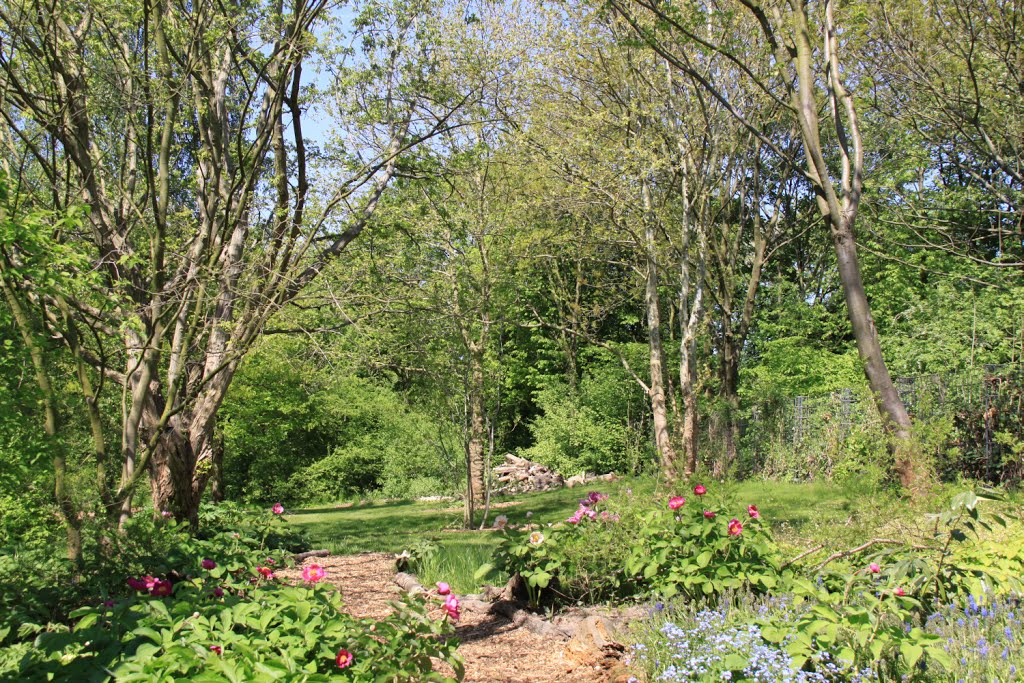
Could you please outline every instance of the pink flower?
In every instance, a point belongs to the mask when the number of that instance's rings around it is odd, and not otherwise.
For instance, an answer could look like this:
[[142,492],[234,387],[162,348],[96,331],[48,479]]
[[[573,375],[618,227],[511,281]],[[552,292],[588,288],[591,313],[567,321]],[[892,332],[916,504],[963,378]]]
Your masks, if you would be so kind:
[[756,505],[750,504],[747,509],[749,516],[756,519],[760,517],[760,514]]
[[443,606],[446,615],[454,621],[458,621],[460,617],[459,607],[460,608],[459,602],[456,596],[452,594],[449,594]]
[[170,596],[173,591],[173,584],[168,580],[157,580],[150,591],[151,595],[158,597],[163,597]]
[[276,565],[276,561],[272,558],[268,557],[265,562],[267,565],[272,566]]
[[220,598],[224,596],[224,592],[222,588],[218,586],[219,587],[215,587],[212,593],[214,597]]
[[684,497],[679,496],[675,496],[669,499],[668,507],[672,510],[676,510],[683,506],[686,502]]
[[707,490],[705,486],[701,484],[699,484],[694,487],[694,494],[698,496],[702,496],[706,494]]
[[875,574],[880,573],[880,566],[876,563],[873,562],[869,564],[868,568],[871,573]]
[[303,569],[302,574],[303,580],[310,583],[316,583],[323,579],[326,575],[326,571],[318,564],[311,564]]
[[214,561],[207,558],[201,561],[201,567],[205,570],[210,570],[215,569],[217,565]]
[[710,510],[704,510],[703,515],[706,519],[711,520],[715,519],[716,513]]
[[342,669],[346,668],[352,664],[354,660],[354,655],[345,649],[340,649],[337,654],[336,659],[337,667]]
[[743,525],[737,519],[733,518],[728,523],[728,535],[733,536],[738,536],[742,533]]
[[451,591],[448,583],[444,582],[437,582],[436,585],[438,594],[444,596],[449,595]]
[[897,587],[894,592],[895,595],[898,596],[902,597],[906,595],[905,590],[901,587]]
[[165,510],[161,511],[161,513],[162,519],[168,519],[172,517],[173,513],[169,511]]
[[280,515],[284,513],[284,508],[282,504],[278,502],[274,504],[271,510],[275,515]]
[[273,579],[274,575],[273,571],[268,567],[261,566],[257,568],[257,572],[265,578],[268,579]]
[[599,492],[595,491],[589,493],[587,499],[592,505],[608,498],[608,494],[606,494]]
[[154,588],[158,580],[153,577],[147,574],[143,579],[145,590],[150,591]]
[[208,647],[210,651],[217,655],[222,655],[222,647],[218,645],[212,645]]

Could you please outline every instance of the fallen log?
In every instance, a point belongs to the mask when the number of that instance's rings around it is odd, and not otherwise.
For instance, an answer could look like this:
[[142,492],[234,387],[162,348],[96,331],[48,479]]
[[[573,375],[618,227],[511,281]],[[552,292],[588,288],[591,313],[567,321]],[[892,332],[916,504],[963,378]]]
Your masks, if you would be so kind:
[[326,549],[320,549],[296,554],[292,555],[295,562],[301,562],[312,557],[325,557],[331,555],[331,551]]

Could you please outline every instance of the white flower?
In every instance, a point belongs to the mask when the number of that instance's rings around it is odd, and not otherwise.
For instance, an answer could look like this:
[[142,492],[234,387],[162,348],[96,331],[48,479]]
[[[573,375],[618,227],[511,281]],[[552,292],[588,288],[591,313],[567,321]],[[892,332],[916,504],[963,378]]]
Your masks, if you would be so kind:
[[498,515],[494,521],[494,528],[498,529],[502,529],[508,524],[508,519],[506,515]]
[[529,539],[531,544],[535,545],[539,545],[543,542],[545,537],[543,533],[539,531],[533,531],[530,535]]

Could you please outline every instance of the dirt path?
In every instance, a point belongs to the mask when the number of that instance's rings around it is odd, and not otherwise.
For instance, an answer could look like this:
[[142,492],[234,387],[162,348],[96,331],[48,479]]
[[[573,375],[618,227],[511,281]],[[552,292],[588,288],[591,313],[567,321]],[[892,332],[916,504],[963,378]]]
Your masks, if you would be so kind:
[[[607,673],[594,663],[577,661],[565,651],[566,643],[560,640],[538,636],[523,628],[512,628],[510,621],[504,617],[465,609],[455,632],[461,643],[458,651],[465,660],[466,683],[598,683],[606,679]],[[356,617],[382,618],[391,612],[388,602],[395,599],[401,590],[392,583],[394,564],[392,555],[378,553],[310,558],[303,565],[317,563],[328,571],[327,581],[340,588],[348,611]],[[278,572],[282,579],[301,582],[301,567]]]

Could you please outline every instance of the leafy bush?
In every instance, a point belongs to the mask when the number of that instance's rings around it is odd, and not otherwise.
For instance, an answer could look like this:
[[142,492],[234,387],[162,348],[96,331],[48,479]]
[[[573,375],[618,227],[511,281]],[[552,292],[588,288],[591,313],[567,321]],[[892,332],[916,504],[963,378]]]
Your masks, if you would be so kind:
[[[529,424],[534,445],[522,452],[524,457],[546,465],[567,476],[585,472],[640,472],[650,461],[651,455],[642,424],[649,410],[643,393],[617,361],[592,349],[594,360],[573,392],[561,381],[553,381],[536,393],[535,401],[542,414]],[[623,352],[640,358],[646,349],[637,345],[624,345]]]
[[45,549],[33,546],[13,548],[0,552],[0,643],[12,640],[21,626],[44,628],[48,622],[67,623],[71,611],[85,603],[115,597],[123,593],[125,578],[142,574],[186,576],[195,570],[195,557],[222,558],[274,554],[280,560],[284,554],[308,550],[308,543],[302,533],[266,511],[251,511],[226,503],[217,506],[203,505],[200,510],[200,530],[196,535],[172,520],[155,519],[144,512],[131,517],[122,533],[113,534],[93,519],[83,530],[84,545],[83,564],[78,567],[54,552],[62,552],[59,542]]
[[579,601],[592,602],[607,598],[647,595],[701,597],[743,588],[764,592],[776,586],[782,574],[774,544],[754,505],[731,518],[725,505],[706,498],[706,488],[698,486],[699,495],[688,503],[680,495],[657,501],[611,501],[597,491],[582,500],[576,513],[560,526],[523,532],[510,531],[496,551],[493,564],[482,568],[481,575],[493,567],[522,577],[535,607],[547,591],[555,602]]
[[[18,680],[125,681],[189,680],[194,681],[308,681],[351,680],[372,681],[453,680],[433,671],[432,657],[448,663],[461,678],[461,668],[448,617],[430,618],[426,602],[408,599],[394,615],[380,621],[357,619],[342,612],[341,597],[336,591],[316,585],[288,586],[277,581],[273,572],[290,562],[290,551],[268,545],[271,540],[294,546],[295,538],[282,530],[283,522],[267,513],[253,515],[230,509],[205,512],[210,528],[202,538],[191,538],[172,522],[146,529],[153,548],[166,556],[126,579],[120,570],[139,561],[137,553],[111,574],[118,589],[92,596],[89,604],[70,613],[71,624],[25,622],[17,625],[17,643],[0,650],[0,678],[14,677]],[[232,530],[212,528],[234,517],[243,521]]]
[[246,359],[225,400],[219,419],[224,435],[224,476],[228,496],[249,502],[321,502],[388,488],[402,490],[414,479],[430,478],[438,489],[443,481],[455,486],[452,468],[437,443],[440,426],[409,406],[405,399],[383,382],[296,361],[295,356],[309,351],[295,340],[273,338]]
[[980,501],[999,497],[984,491],[955,495],[947,510],[933,517],[931,537],[860,557],[856,554],[875,547],[872,543],[830,558],[859,557],[839,570],[788,577],[774,597],[756,598],[749,593],[729,594],[713,608],[697,601],[656,611],[638,632],[633,662],[652,681],[719,681],[1012,680],[1022,662],[1020,574],[1024,567],[1024,553],[1019,540],[1004,540],[999,551],[988,543],[969,543],[970,537],[990,527],[977,506]]

